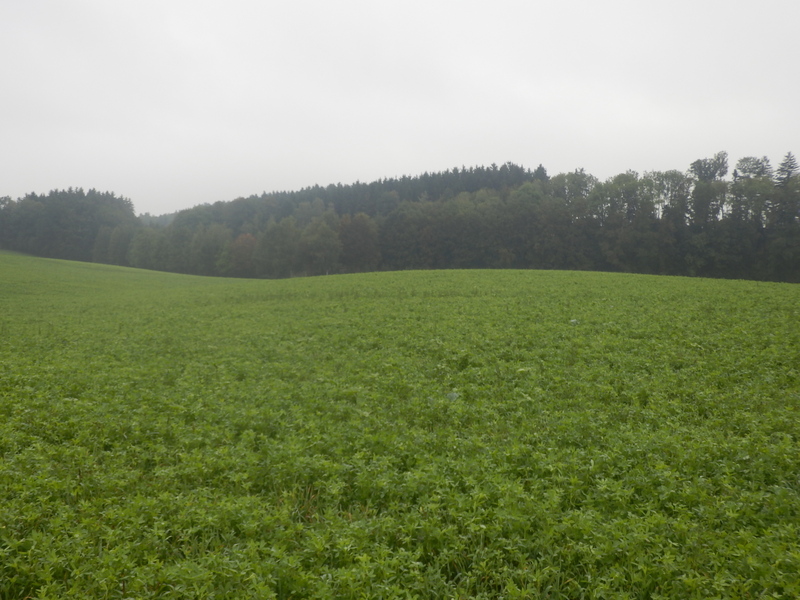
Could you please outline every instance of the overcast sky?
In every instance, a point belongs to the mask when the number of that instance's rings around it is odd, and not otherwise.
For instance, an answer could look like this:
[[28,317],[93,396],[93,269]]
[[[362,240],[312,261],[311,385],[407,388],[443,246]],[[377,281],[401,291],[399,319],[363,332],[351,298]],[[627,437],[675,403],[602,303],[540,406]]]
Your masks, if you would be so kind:
[[111,191],[131,199],[138,213],[162,214],[194,205],[279,190],[359,181],[510,161],[533,169],[542,163],[551,175],[582,168],[603,180],[626,170],[686,170],[692,161],[726,150],[732,167],[743,156],[768,156],[776,166],[788,150],[800,154],[800,3],[796,0],[661,0],[492,0],[339,0],[1,0],[0,5],[0,197],[71,187]]

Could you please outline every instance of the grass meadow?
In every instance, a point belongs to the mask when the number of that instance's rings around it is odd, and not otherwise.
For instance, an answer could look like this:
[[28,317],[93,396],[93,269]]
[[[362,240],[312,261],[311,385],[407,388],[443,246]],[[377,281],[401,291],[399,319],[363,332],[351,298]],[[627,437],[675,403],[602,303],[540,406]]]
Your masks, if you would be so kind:
[[601,599],[800,598],[800,285],[556,271],[439,271],[380,273],[269,281],[201,278],[0,253],[0,599],[112,598],[504,598]]

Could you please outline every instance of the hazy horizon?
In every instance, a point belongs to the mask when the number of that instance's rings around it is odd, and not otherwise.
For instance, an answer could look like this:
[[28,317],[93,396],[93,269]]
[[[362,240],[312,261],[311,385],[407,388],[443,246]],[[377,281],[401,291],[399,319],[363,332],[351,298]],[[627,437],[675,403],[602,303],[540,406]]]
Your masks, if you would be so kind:
[[534,170],[540,163],[552,174],[583,169],[602,180],[625,171],[686,170],[693,161],[726,150],[732,167],[743,156],[768,156],[775,167],[788,151],[798,153],[800,78],[790,76],[800,52],[800,3],[766,0],[754,11],[749,4],[714,0],[653,5],[627,0],[600,3],[580,0],[543,5],[517,0],[500,0],[491,6],[473,1],[342,2],[233,0],[226,3],[144,0],[134,4],[81,0],[43,0],[0,4],[0,82],[0,123],[4,141],[0,155],[4,168],[0,196],[16,197],[71,187],[109,191],[133,200],[137,213],[164,214],[201,204],[272,192],[380,179],[509,162]]

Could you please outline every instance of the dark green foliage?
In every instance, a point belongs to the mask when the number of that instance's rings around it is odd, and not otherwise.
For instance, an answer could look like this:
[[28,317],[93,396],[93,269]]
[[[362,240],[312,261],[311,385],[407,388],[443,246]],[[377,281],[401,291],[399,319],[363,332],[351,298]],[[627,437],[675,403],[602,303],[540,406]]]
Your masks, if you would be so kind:
[[727,152],[719,152],[713,158],[707,159],[698,159],[691,164],[690,170],[696,179],[701,182],[710,182],[722,179],[728,172]]
[[226,260],[228,274],[239,277],[257,277],[256,254],[258,243],[257,239],[251,233],[241,233],[230,245],[227,251]]
[[[97,220],[90,231],[77,219],[61,219],[53,206],[45,207],[35,195],[15,203],[7,199],[0,203],[0,242],[9,248],[60,257],[89,256],[93,261],[194,274],[271,278],[380,270],[506,268],[574,269],[788,281],[800,282],[800,175],[794,156],[789,152],[775,172],[766,157],[740,158],[729,182],[727,153],[719,152],[713,157],[694,161],[686,173],[675,171],[643,173],[625,172],[602,182],[581,169],[549,177],[542,165],[532,172],[512,164],[449,171],[348,185],[317,186],[294,192],[281,192],[194,207],[161,220],[145,215],[138,225]],[[69,199],[58,207],[80,212],[82,193],[70,191]],[[88,240],[80,254],[73,250],[76,240]]]
[[160,269],[165,269],[164,265],[168,264],[168,245],[167,232],[164,228],[148,227],[140,227],[135,233],[132,239],[128,255],[130,265],[134,267],[153,270]]
[[116,240],[111,239],[116,228],[123,228],[126,232],[138,224],[130,200],[116,196],[112,193],[70,188],[66,190],[55,190],[46,195],[30,194],[15,202],[5,202],[0,207],[0,246],[10,249],[46,257],[85,261],[91,261],[95,257],[104,262],[120,260],[117,264],[125,264],[122,258],[128,248],[119,248],[123,241],[118,235]]
[[195,274],[204,275],[217,275],[226,271],[225,254],[231,241],[231,231],[223,225],[218,223],[214,223],[208,226],[200,226],[194,233],[190,243],[188,255],[189,259],[187,272]]
[[298,242],[299,262],[301,270],[308,275],[325,275],[338,272],[342,245],[336,230],[329,225],[323,217],[316,217],[305,227]]
[[267,225],[265,232],[261,235],[256,252],[257,262],[260,266],[260,273],[269,278],[281,278],[293,276],[299,267],[298,253],[301,232],[297,227],[295,217],[287,217],[278,222],[272,218]]
[[376,222],[365,213],[359,213],[354,216],[346,215],[340,219],[338,236],[341,243],[341,262],[343,269],[347,272],[367,272],[376,270],[380,264],[381,258],[379,243],[379,231]]
[[786,187],[795,175],[797,175],[800,170],[796,159],[790,151],[786,155],[775,173],[776,184],[781,187]]

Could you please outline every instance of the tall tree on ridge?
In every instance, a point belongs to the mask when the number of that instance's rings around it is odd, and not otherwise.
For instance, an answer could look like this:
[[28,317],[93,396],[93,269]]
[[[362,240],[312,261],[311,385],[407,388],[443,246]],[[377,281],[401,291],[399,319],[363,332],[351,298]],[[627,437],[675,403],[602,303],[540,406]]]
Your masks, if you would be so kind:
[[691,198],[690,214],[693,226],[699,229],[704,229],[709,223],[717,220],[721,214],[724,207],[725,197],[727,187],[723,179],[728,171],[728,157],[726,152],[718,152],[713,158],[697,160],[691,164],[690,171],[694,177],[695,183]]

